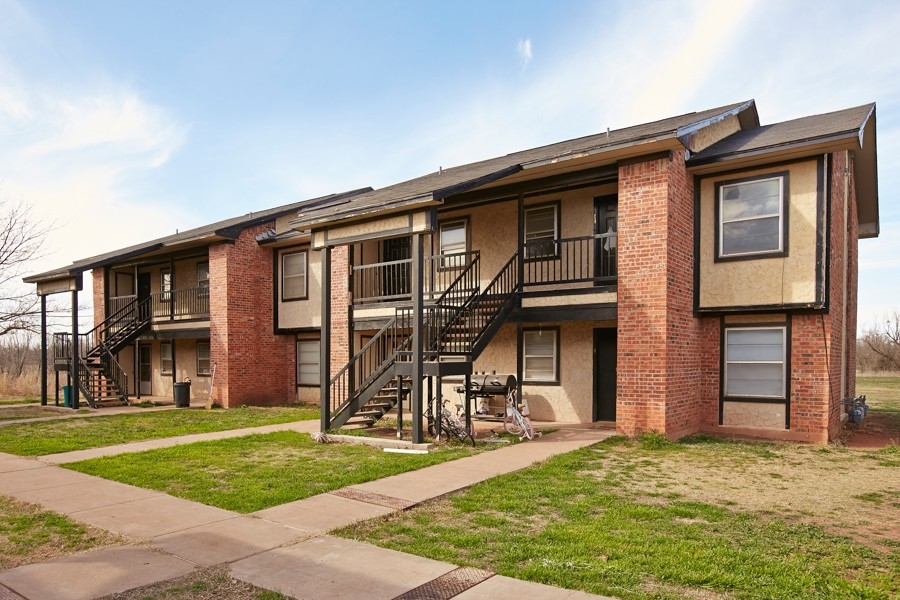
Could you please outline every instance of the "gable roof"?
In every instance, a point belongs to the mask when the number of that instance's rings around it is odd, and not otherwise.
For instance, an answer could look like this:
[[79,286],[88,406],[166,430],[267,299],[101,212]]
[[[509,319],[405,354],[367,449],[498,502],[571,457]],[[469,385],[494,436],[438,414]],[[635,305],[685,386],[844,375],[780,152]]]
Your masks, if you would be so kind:
[[740,131],[719,141],[691,157],[687,162],[687,166],[698,172],[714,167],[751,165],[759,162],[812,156],[839,150],[852,150],[854,159],[860,237],[876,237],[879,231],[875,113],[875,104],[871,103],[851,108],[810,116]]
[[308,228],[383,212],[438,202],[451,195],[474,189],[532,168],[626,148],[634,148],[660,141],[679,142],[688,148],[690,136],[700,128],[732,116],[738,116],[743,127],[759,126],[754,100],[750,100],[721,107],[552,144],[451,168],[348,198],[343,202],[326,206],[301,208],[298,218],[290,224],[299,229]]
[[231,218],[113,251],[74,262],[70,265],[23,278],[24,283],[36,283],[74,276],[93,269],[159,250],[199,245],[221,240],[237,239],[243,230],[291,214],[295,214],[302,206],[325,206],[335,203],[340,203],[353,195],[370,191],[372,187],[314,198]]

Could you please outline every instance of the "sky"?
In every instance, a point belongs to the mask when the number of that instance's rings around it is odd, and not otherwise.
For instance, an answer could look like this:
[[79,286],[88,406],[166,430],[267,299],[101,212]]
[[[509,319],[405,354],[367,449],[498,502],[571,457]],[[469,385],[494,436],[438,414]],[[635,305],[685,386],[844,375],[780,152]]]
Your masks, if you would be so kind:
[[0,0],[0,202],[30,204],[34,217],[53,227],[33,272],[59,267],[76,260],[211,222],[320,195],[369,186],[377,188],[445,168],[523,149],[755,98],[762,125],[876,101],[881,237],[860,241],[859,320],[862,329],[900,306],[900,3],[895,1],[769,0],[686,1],[474,0],[435,1],[175,0]]

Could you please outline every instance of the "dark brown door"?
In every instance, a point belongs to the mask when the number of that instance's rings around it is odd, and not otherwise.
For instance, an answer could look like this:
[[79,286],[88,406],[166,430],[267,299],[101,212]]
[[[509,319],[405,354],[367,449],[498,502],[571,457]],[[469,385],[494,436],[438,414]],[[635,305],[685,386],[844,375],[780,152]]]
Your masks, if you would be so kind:
[[594,329],[594,400],[593,421],[616,421],[616,376],[617,354],[617,329],[612,328]]
[[383,245],[383,263],[396,263],[385,265],[383,274],[384,296],[390,297],[409,296],[411,292],[411,284],[410,280],[411,272],[409,260],[411,256],[411,239],[407,237],[384,240]]
[[594,279],[596,284],[601,285],[613,283],[617,275],[617,195],[608,195],[595,198],[595,209],[594,228],[595,234],[601,234],[595,244],[595,268]]

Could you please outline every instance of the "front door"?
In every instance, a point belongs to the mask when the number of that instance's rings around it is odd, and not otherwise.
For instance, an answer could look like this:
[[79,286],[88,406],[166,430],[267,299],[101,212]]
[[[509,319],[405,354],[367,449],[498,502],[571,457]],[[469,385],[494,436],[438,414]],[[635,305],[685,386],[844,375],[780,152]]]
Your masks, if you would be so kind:
[[595,197],[594,233],[603,235],[596,240],[595,247],[595,267],[594,280],[597,285],[609,284],[617,277],[617,194]]
[[617,329],[613,328],[594,329],[594,398],[593,421],[616,421],[616,376],[617,354]]
[[[384,284],[383,294],[388,297],[407,296],[411,295],[411,284],[410,280],[411,272],[409,261],[396,264],[388,264],[384,266],[383,280]],[[411,237],[387,239],[383,243],[383,262],[388,263],[396,261],[408,261],[411,257]]]
[[142,311],[140,317],[142,321],[149,316],[149,302],[144,302],[151,297],[151,273],[139,273],[138,278],[137,296],[138,300],[138,304]]
[[150,345],[146,344],[139,344],[139,383],[141,395],[152,395],[152,350]]

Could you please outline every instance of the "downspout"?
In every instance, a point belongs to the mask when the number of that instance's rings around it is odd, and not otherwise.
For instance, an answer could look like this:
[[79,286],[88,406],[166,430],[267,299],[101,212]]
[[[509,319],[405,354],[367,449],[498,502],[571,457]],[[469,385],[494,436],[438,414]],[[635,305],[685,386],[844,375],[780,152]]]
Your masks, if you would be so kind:
[[843,234],[843,254],[842,331],[841,362],[840,387],[841,398],[847,397],[847,382],[848,356],[847,342],[848,334],[848,326],[847,319],[848,315],[849,255],[849,205],[850,199],[849,195],[852,154],[847,151],[846,164],[844,171],[843,220],[844,229]]

